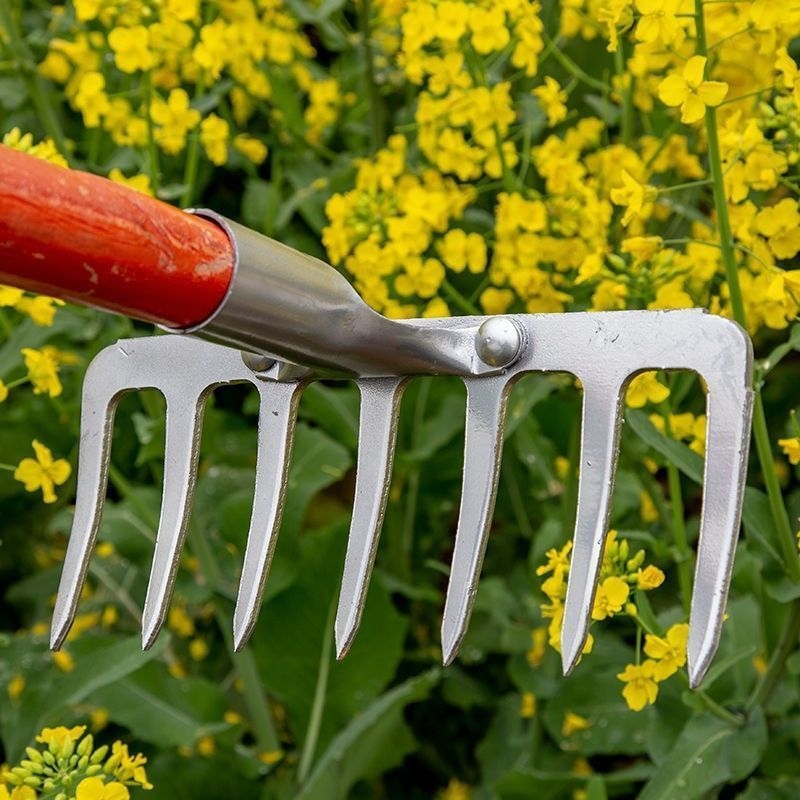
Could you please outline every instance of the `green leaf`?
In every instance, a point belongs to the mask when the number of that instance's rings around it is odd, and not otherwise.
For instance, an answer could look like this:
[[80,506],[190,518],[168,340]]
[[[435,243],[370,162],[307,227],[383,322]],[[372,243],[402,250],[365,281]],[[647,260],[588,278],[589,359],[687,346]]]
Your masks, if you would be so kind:
[[251,178],[246,181],[242,202],[242,218],[246,225],[269,236],[274,235],[277,229],[275,222],[281,207],[282,198],[279,188],[274,184],[258,178]]
[[702,485],[703,477],[703,459],[685,445],[662,434],[652,423],[645,412],[635,409],[628,409],[626,413],[626,421],[631,429],[647,444],[658,452],[694,482]]
[[708,713],[695,717],[689,721],[668,757],[659,764],[655,773],[639,796],[639,800],[689,800],[702,797],[711,789],[726,782],[737,782],[747,777],[758,764],[767,743],[767,732],[763,713],[758,710],[753,713],[745,726],[740,729]]
[[123,680],[105,687],[94,694],[93,700],[108,710],[111,721],[125,725],[137,738],[163,747],[190,746],[199,738],[230,727],[221,719],[227,706],[224,695],[217,685],[206,680],[195,678],[173,679],[162,664],[151,663]]
[[309,778],[296,796],[296,800],[343,800],[349,796],[349,790],[358,780],[375,776],[400,763],[413,748],[414,740],[402,717],[403,709],[411,703],[425,699],[441,677],[441,670],[435,669],[404,682],[374,701],[336,736],[317,763]]
[[69,645],[76,664],[72,671],[63,673],[53,668],[41,645],[36,645],[29,639],[0,642],[0,661],[7,660],[25,670],[27,685],[17,704],[0,709],[0,729],[6,749],[6,757],[12,762],[18,760],[23,749],[44,726],[63,725],[65,709],[93,697],[103,687],[121,680],[160,654],[168,644],[169,637],[163,633],[152,649],[142,652],[139,635],[120,641],[109,641],[103,637],[86,636]]

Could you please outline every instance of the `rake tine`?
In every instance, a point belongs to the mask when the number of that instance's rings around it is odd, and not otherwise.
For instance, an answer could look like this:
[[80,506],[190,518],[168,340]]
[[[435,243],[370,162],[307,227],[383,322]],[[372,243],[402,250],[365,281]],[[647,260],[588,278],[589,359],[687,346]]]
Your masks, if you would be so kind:
[[256,622],[262,599],[264,588],[277,540],[285,497],[298,403],[304,383],[299,382],[285,383],[263,381],[256,384],[260,394],[258,449],[253,507],[233,623],[234,649],[240,651],[249,639]]
[[724,379],[708,383],[706,452],[701,520],[697,561],[691,607],[689,635],[687,646],[687,662],[690,687],[697,687],[708,669],[719,642],[738,535],[749,447],[753,392],[734,384],[736,372],[732,370],[728,382]]
[[114,391],[109,385],[109,374],[114,374],[113,361],[118,352],[115,346],[99,353],[87,372],[83,388],[77,493],[74,517],[52,619],[50,646],[52,650],[59,650],[72,625],[102,516],[107,478],[115,410],[121,391]]
[[613,383],[600,385],[584,382],[578,500],[572,555],[565,602],[561,640],[562,662],[564,674],[569,674],[579,659],[587,637],[606,537],[618,450],[622,387]]
[[441,634],[444,665],[448,665],[454,660],[466,632],[473,605],[493,514],[501,461],[506,403],[510,384],[505,375],[497,378],[464,381],[467,388],[467,403],[464,466],[458,525],[444,610]]
[[357,381],[361,396],[355,498],[335,625],[337,659],[343,658],[351,646],[360,622],[377,548],[390,487],[400,401],[407,382],[405,378],[368,378]]
[[142,647],[146,650],[152,646],[163,624],[175,580],[182,547],[187,527],[191,501],[196,482],[199,447],[204,401],[211,387],[207,387],[204,391],[194,394],[192,407],[186,408],[187,396],[170,393],[167,398],[166,443],[162,504],[151,572],[142,618]]

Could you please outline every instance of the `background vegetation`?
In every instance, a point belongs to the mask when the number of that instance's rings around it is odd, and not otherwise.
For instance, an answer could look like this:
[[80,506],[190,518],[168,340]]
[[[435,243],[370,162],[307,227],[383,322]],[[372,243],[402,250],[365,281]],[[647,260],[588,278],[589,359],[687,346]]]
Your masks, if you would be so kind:
[[109,177],[182,206],[204,204],[342,268],[371,306],[390,316],[702,306],[736,319],[753,335],[758,359],[753,454],[730,602],[720,651],[700,691],[688,691],[684,650],[697,530],[705,423],[702,387],[689,375],[643,375],[630,388],[612,521],[589,651],[571,678],[561,678],[557,645],[575,506],[580,391],[569,376],[528,377],[512,394],[497,512],[469,635],[454,666],[441,670],[438,632],[460,491],[464,393],[457,380],[416,380],[405,396],[394,481],[375,575],[358,639],[344,662],[333,660],[332,625],[352,497],[358,411],[353,385],[316,383],[303,395],[286,513],[258,627],[247,650],[233,656],[229,629],[251,503],[257,404],[243,390],[218,391],[206,413],[196,505],[167,628],[151,651],[140,653],[138,628],[160,502],[164,417],[160,396],[144,392],[125,398],[116,419],[109,498],[78,621],[62,654],[48,653],[47,630],[74,499],[81,375],[95,352],[120,337],[149,333],[144,325],[0,288],[1,531],[0,738],[6,763],[0,798],[160,798],[548,798],[797,798],[800,731],[800,565],[796,543],[800,430],[795,419],[799,230],[797,156],[800,86],[794,54],[800,9],[774,0],[569,0],[541,5],[520,0],[323,0],[69,0],[4,0],[0,5],[0,130],[5,145]]

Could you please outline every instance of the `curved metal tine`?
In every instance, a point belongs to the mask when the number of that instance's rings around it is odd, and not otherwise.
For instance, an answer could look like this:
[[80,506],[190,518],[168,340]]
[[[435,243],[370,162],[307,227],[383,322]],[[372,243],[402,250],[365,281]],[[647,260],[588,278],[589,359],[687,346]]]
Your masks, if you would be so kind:
[[120,342],[103,350],[94,358],[85,375],[82,396],[81,427],[75,512],[53,613],[50,644],[51,649],[58,650],[66,638],[72,625],[100,524],[105,495],[115,410],[121,394],[128,388],[124,369],[127,353],[124,349],[124,343]]
[[181,551],[187,528],[191,502],[196,482],[203,409],[206,397],[214,387],[210,386],[187,397],[174,388],[166,394],[167,401],[164,472],[161,509],[152,567],[142,616],[142,647],[146,650],[152,646],[163,624],[176,576]]
[[305,382],[282,383],[269,381],[259,381],[256,385],[260,395],[258,449],[253,506],[233,623],[234,648],[237,652],[246,644],[256,623],[265,584],[277,540],[285,497],[298,403]]
[[501,461],[506,404],[511,382],[506,376],[474,380],[466,379],[467,401],[463,480],[458,523],[441,631],[443,658],[445,666],[453,661],[466,632],[473,605],[493,514]]
[[698,553],[690,615],[690,628],[687,646],[687,661],[690,687],[696,688],[702,680],[718,647],[739,529],[748,456],[753,393],[742,384],[735,386],[736,375],[728,375],[726,379],[708,380],[706,451],[701,519]]
[[377,548],[390,487],[400,402],[407,382],[407,378],[365,378],[357,381],[361,396],[355,497],[335,626],[337,658],[343,658],[353,642],[361,619]]
[[622,383],[593,384],[585,380],[583,387],[582,427],[577,511],[561,638],[562,662],[564,674],[569,674],[578,662],[587,637],[607,532],[618,452],[621,414]]

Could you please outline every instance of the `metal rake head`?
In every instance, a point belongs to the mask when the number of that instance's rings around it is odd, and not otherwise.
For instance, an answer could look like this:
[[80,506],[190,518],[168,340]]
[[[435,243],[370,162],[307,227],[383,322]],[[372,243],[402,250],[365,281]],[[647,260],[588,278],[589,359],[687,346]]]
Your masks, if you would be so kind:
[[[751,415],[751,347],[748,337],[732,322],[694,310],[685,311],[578,313],[407,321],[408,329],[452,336],[477,329],[475,347],[484,364],[496,367],[484,375],[462,374],[467,390],[464,468],[459,518],[442,627],[444,663],[452,662],[467,629],[492,518],[500,466],[506,400],[514,381],[528,372],[571,372],[584,388],[577,514],[561,641],[564,673],[573,669],[585,644],[607,530],[625,387],[632,377],[645,370],[691,370],[701,375],[707,388],[707,443],[701,525],[688,643],[688,666],[691,685],[699,684],[718,646],[739,526]],[[244,646],[255,625],[280,523],[298,401],[304,385],[314,377],[310,371],[185,336],[169,335],[120,341],[102,351],[89,366],[84,385],[76,511],[54,613],[51,646],[58,649],[71,627],[101,518],[107,476],[114,409],[123,392],[154,387],[165,395],[167,407],[166,445],[162,508],[142,623],[144,648],[152,646],[165,618],[185,534],[196,475],[201,419],[205,397],[218,385],[251,382],[261,397],[254,503],[233,624],[235,648]],[[335,629],[338,656],[344,656],[354,638],[364,605],[389,489],[400,400],[409,376],[388,374],[354,378],[362,394],[355,499]]]

